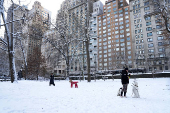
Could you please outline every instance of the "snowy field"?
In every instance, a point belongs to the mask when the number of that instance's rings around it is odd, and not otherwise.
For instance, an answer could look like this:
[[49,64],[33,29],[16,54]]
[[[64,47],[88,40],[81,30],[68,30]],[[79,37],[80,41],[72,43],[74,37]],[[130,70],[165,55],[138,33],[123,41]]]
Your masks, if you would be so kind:
[[131,79],[128,87],[127,98],[122,98],[117,96],[118,89],[121,87],[120,79],[110,80],[102,81],[104,80],[91,81],[91,83],[87,83],[87,81],[82,81],[78,83],[78,88],[70,88],[70,83],[67,81],[55,81],[56,86],[49,86],[49,81],[27,81],[23,80],[16,83],[4,82],[0,82],[0,113],[170,113],[170,78],[140,78],[142,79],[137,79],[139,87],[140,98],[134,98],[130,95],[132,95],[132,85],[133,79]]

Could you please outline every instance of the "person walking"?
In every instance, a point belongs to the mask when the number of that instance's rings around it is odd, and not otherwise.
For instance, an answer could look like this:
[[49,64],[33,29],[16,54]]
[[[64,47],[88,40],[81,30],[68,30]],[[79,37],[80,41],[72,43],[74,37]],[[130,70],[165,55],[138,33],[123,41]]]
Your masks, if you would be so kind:
[[130,73],[128,76],[128,68],[124,68],[126,69],[122,70],[121,82],[123,86],[123,88],[121,92],[121,98],[124,92],[124,97],[126,97],[127,89],[128,83],[129,85],[129,81]]
[[54,79],[54,76],[52,72],[50,76],[50,81],[49,85],[51,86],[52,83],[55,87]]

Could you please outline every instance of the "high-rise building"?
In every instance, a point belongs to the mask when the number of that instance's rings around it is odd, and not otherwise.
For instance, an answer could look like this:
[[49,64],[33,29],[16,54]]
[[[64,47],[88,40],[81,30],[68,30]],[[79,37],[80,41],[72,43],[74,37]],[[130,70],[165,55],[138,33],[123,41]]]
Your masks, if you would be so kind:
[[[7,17],[7,22],[12,21],[12,11],[13,13],[13,20],[19,20],[21,21],[14,21],[13,24],[13,29],[11,29],[11,23],[10,23],[8,28],[10,33],[13,31],[13,35],[15,39],[14,41],[15,45],[14,47],[15,51],[16,71],[18,71],[23,67],[25,63],[24,60],[26,60],[28,61],[29,56],[32,55],[33,51],[35,47],[38,47],[41,52],[41,46],[42,36],[40,37],[36,34],[35,33],[35,32],[42,31],[44,31],[49,28],[49,24],[51,20],[51,12],[41,6],[41,3],[37,1],[35,1],[33,6],[31,10],[28,10],[25,6],[21,6],[16,4],[10,6],[8,10]],[[36,24],[35,23],[40,25],[43,26],[41,30],[36,26],[33,24]],[[26,17],[26,21],[21,20],[21,18],[23,18],[24,15]],[[34,25],[34,27],[30,28]],[[14,10],[11,9],[13,8]],[[23,48],[23,52],[22,50]],[[25,59],[24,58],[25,56]]]
[[[87,73],[87,61],[86,48],[85,41],[87,41],[87,35],[89,35],[89,23],[88,23],[91,15],[90,15],[93,11],[93,3],[99,0],[65,0],[61,6],[61,9],[57,12],[61,14],[58,14],[57,17],[57,22],[60,22],[66,19],[67,21],[68,22],[63,22],[61,23],[66,23],[67,27],[67,37],[69,41],[69,52],[67,53],[69,57],[69,65],[70,63],[69,72],[71,74],[80,74],[83,72]],[[63,15],[62,17],[60,16]],[[88,30],[87,28],[88,26]]]
[[164,45],[164,38],[165,38],[162,33],[162,29],[163,30],[166,28],[160,24],[163,20],[163,18],[158,18],[160,13],[160,8],[163,5],[167,6],[170,5],[170,2],[166,2],[161,0],[130,0],[130,8],[131,24],[133,43],[133,48],[134,52],[133,53],[135,68],[140,68],[144,69],[148,72],[159,72],[166,71],[170,70],[169,57],[168,52],[169,54],[169,48],[166,48]]
[[[37,1],[35,1],[33,5],[31,10],[29,11],[28,16],[29,20],[28,24],[29,38],[28,43],[29,47],[28,45],[28,50],[27,54],[30,55],[28,54],[32,54],[34,48],[38,46],[38,47],[42,48],[41,47],[42,36],[35,36],[35,34],[34,30],[36,30],[38,32],[45,32],[45,30],[46,30],[50,27],[51,17],[51,12],[41,6],[41,3]],[[32,26],[36,28],[38,29],[31,29],[30,26]],[[42,26],[34,26],[34,24],[38,24]]]
[[101,70],[117,70],[122,69],[125,67],[133,68],[133,58],[132,43],[131,30],[130,11],[129,6],[126,0],[109,0],[107,1],[106,1],[104,7],[103,5],[103,10],[104,10],[102,15],[98,16],[98,69]]
[[101,1],[96,1],[98,2],[94,2],[93,5],[93,12],[90,18],[89,24],[90,28],[90,42],[89,46],[90,58],[90,63],[91,73],[94,74],[95,74],[95,73],[98,69],[98,43],[97,28],[97,24],[98,26],[97,20],[97,16],[101,15],[102,13],[103,15],[103,5]]

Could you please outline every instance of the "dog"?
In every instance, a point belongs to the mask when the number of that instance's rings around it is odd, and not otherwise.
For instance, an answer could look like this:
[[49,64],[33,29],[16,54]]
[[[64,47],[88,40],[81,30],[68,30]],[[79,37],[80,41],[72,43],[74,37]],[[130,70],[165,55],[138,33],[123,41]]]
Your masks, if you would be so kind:
[[132,96],[134,93],[134,96],[132,97],[136,98],[140,98],[139,91],[137,90],[139,90],[137,81],[135,80],[134,80],[131,86],[132,86]]
[[121,96],[122,88],[123,87],[119,88],[117,95],[117,96]]
[[77,83],[79,82],[75,81],[72,81],[71,78],[69,82],[71,83],[71,89],[75,83],[75,88],[78,88],[78,84]]

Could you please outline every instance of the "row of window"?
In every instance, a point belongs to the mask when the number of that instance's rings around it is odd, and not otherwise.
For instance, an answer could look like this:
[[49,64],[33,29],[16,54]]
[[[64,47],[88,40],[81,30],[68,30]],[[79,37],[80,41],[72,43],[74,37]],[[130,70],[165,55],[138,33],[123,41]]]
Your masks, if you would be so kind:
[[[108,62],[110,63],[106,63],[102,64],[104,63],[99,63],[99,69],[102,69],[103,65],[106,67],[107,66],[112,66],[108,68],[111,69],[113,68],[112,63],[113,62]],[[123,61],[119,62],[121,61],[114,62],[117,64],[125,64],[125,62]],[[132,64],[132,61],[128,60],[128,64]]]

